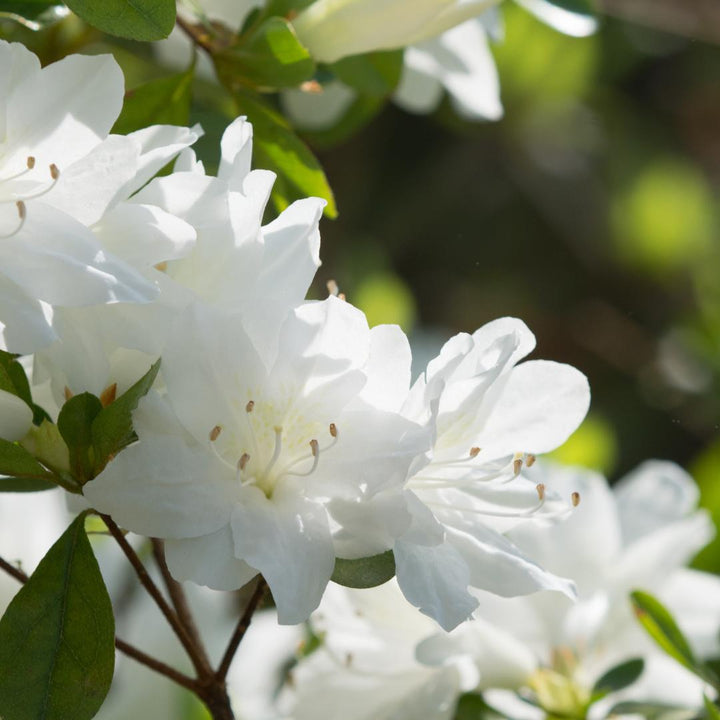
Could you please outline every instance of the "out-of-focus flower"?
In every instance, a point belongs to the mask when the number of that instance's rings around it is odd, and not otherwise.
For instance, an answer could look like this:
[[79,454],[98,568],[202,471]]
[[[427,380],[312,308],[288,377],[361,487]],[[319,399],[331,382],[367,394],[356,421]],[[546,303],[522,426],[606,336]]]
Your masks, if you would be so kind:
[[[703,684],[659,649],[634,620],[627,594],[634,589],[648,590],[669,608],[700,658],[717,656],[720,621],[720,578],[684,567],[713,536],[713,528],[706,511],[697,510],[698,491],[691,478],[673,463],[654,461],[645,463],[610,490],[604,478],[588,471],[553,467],[537,470],[547,485],[563,492],[579,489],[584,501],[565,521],[548,528],[529,523],[517,526],[508,535],[526,554],[551,571],[574,578],[578,591],[578,603],[547,593],[501,601],[487,594],[480,595],[482,617],[532,650],[542,667],[529,682],[549,711],[577,712],[577,707],[560,706],[574,697],[577,704],[588,701],[594,682],[609,669],[632,658],[644,658],[645,670],[637,683],[591,707],[590,718],[604,718],[610,706],[621,699],[695,708],[702,707]],[[488,696],[499,708],[517,708],[517,702],[502,692]],[[523,711],[519,717],[543,718],[542,712],[520,702]]]
[[477,16],[497,4],[496,0],[377,0],[316,0],[293,19],[293,26],[300,40],[317,60],[332,63],[343,57],[378,50],[387,50],[404,47],[432,38],[469,19]]
[[[502,534],[528,516],[543,514],[556,502],[549,489],[520,475],[525,463],[531,464],[535,453],[547,452],[562,444],[577,427],[587,412],[590,396],[586,377],[570,366],[547,361],[528,361],[516,367],[516,363],[533,349],[536,339],[521,321],[507,318],[488,323],[472,335],[460,334],[449,340],[411,389],[409,397],[402,404],[402,413],[418,422],[430,422],[435,430],[433,453],[418,459],[406,487],[413,524],[394,546],[398,582],[409,601],[449,630],[470,616],[478,603],[467,587],[481,588],[506,597],[552,588],[573,596],[572,582],[543,569]],[[567,492],[565,507],[579,499]],[[555,505],[550,513],[564,512]],[[400,363],[410,364],[408,355]],[[400,347],[395,355],[402,358]]]
[[[343,532],[342,547],[357,554],[374,543],[384,550],[411,522],[400,493],[411,462],[427,447],[427,432],[415,423],[371,403],[368,393],[362,394],[368,379],[368,365],[389,362],[360,311],[332,296],[325,301],[306,304],[291,312],[280,330],[279,343],[260,343],[265,351],[252,342],[237,319],[196,306],[179,319],[162,357],[167,393],[165,401],[152,393],[141,402],[133,421],[140,441],[119,454],[98,478],[85,486],[85,495],[93,506],[112,515],[122,525],[141,534],[167,538],[167,559],[174,576],[221,589],[239,588],[261,571],[271,588],[281,623],[300,623],[317,605],[333,571],[337,551],[333,533]],[[327,509],[335,501],[343,501],[347,522],[330,522]],[[371,503],[373,511],[369,522],[365,507]]]

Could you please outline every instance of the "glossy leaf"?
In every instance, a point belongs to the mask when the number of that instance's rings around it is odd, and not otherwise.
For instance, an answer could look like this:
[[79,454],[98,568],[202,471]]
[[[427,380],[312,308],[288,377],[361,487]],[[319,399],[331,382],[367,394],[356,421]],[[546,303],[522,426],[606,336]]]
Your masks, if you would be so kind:
[[311,196],[323,198],[328,202],[324,213],[330,217],[338,216],[333,194],[323,170],[318,161],[308,147],[291,129],[284,117],[265,104],[260,98],[249,93],[242,93],[237,95],[238,108],[241,114],[245,114],[254,126],[254,161],[256,166],[272,170],[280,176],[273,191],[273,200],[280,211],[295,199]]
[[95,474],[99,473],[110,458],[135,439],[132,427],[132,414],[141,398],[149,391],[158,373],[161,360],[157,360],[151,367],[146,374],[125,392],[97,414],[92,423],[92,434],[96,460]]
[[698,664],[688,642],[669,611],[655,598],[649,594],[641,591],[635,591],[630,594],[635,614],[638,620],[655,642],[668,654],[691,671],[697,672]]
[[99,399],[90,393],[82,393],[73,397],[64,404],[60,412],[57,425],[61,435],[69,450],[70,469],[74,477],[82,484],[95,477],[95,452],[93,444],[93,434],[92,425],[94,420],[103,408]]
[[114,666],[114,620],[110,600],[84,529],[84,515],[80,515],[56,542],[12,601],[0,623],[0,716],[7,720],[90,720],[100,707],[111,684]]
[[603,696],[610,693],[618,691],[633,684],[642,675],[644,668],[644,660],[641,658],[635,658],[617,665],[606,672],[596,681],[592,691],[593,696]]
[[311,78],[315,71],[315,64],[308,51],[300,42],[288,21],[280,17],[270,17],[240,43],[214,55],[213,59],[220,79],[230,90],[235,90],[244,85],[266,89],[294,87]]
[[67,6],[87,23],[108,34],[139,41],[152,41],[166,38],[174,27],[176,12],[175,0],[94,0],[65,0]]
[[380,554],[370,557],[355,559],[346,559],[336,558],[332,581],[344,586],[354,588],[371,588],[385,583],[395,575],[395,562],[392,549]]
[[57,486],[52,480],[53,476],[23,447],[0,438],[0,476],[6,476],[0,478],[0,492],[28,492],[51,489]]
[[127,134],[153,124],[164,124],[184,126],[189,124],[190,109],[192,94],[192,83],[194,75],[194,66],[185,72],[147,82],[131,90],[126,93],[122,111],[112,130],[113,133]]

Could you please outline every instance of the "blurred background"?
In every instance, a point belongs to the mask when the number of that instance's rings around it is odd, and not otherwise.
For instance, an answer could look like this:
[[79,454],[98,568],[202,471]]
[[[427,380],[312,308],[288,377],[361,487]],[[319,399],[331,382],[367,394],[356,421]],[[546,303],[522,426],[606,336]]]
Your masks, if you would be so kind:
[[[446,100],[433,116],[412,116],[391,105],[353,137],[335,145],[322,135],[306,136],[324,166],[338,203],[339,218],[322,222],[322,265],[311,294],[324,297],[329,279],[368,314],[371,323],[399,323],[412,338],[419,371],[447,338],[504,315],[522,317],[539,339],[535,357],[571,363],[587,374],[594,395],[590,416],[575,436],[556,453],[561,460],[597,468],[616,479],[646,458],[673,459],[691,471],[700,485],[704,503],[720,521],[720,221],[717,197],[720,180],[720,22],[708,3],[622,3],[605,0],[604,9],[632,17],[603,16],[599,33],[586,38],[570,38],[547,27],[515,5],[504,4],[504,40],[493,43],[505,113],[499,122],[462,122]],[[36,34],[12,22],[0,22],[0,37],[21,40],[48,62],[71,52],[113,52],[125,71],[129,89],[166,71],[152,60],[150,47],[111,39],[68,18]],[[227,105],[211,84],[198,79],[190,116],[207,130],[197,150],[210,168],[217,162],[218,138],[227,123]],[[719,540],[697,559],[698,566],[720,572]]]

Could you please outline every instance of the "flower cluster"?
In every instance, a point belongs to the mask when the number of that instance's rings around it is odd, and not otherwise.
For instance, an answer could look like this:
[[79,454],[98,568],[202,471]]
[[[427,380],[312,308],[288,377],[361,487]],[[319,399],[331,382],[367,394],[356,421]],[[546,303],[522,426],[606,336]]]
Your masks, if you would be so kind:
[[[550,589],[574,596],[573,582],[542,569],[506,537],[507,530],[528,516],[549,517],[566,512],[578,499],[569,492],[560,498],[524,475],[534,456],[560,445],[584,418],[590,396],[584,376],[569,366],[543,361],[518,362],[534,348],[534,337],[520,320],[502,319],[451,339],[411,386],[409,343],[398,326],[369,327],[363,313],[333,291],[325,300],[304,300],[319,263],[319,224],[324,202],[313,198],[297,201],[266,226],[261,223],[275,175],[251,168],[252,126],[239,117],[223,133],[218,176],[209,175],[188,146],[200,131],[156,126],[126,137],[107,134],[121,106],[122,78],[110,58],[70,58],[42,70],[23,47],[4,44],[0,48],[18,67],[12,78],[18,90],[7,104],[3,186],[22,215],[2,240],[23,272],[7,264],[8,288],[25,299],[5,325],[5,349],[34,355],[34,382],[49,391],[52,415],[70,398],[89,391],[109,405],[161,356],[161,377],[139,403],[131,419],[137,441],[101,462],[80,482],[86,502],[131,531],[166,540],[167,563],[175,577],[220,589],[240,588],[260,572],[271,588],[281,623],[301,623],[318,606],[339,558],[352,561],[392,554],[400,588],[412,604],[450,630],[478,606],[470,587],[508,596]],[[4,439],[21,440],[32,420],[30,412],[17,413],[18,397],[2,396]],[[42,104],[51,85],[68,108],[54,124]],[[25,335],[31,311],[42,317],[38,337]],[[36,129],[16,118],[27,105],[40,120]],[[175,156],[174,172],[151,180],[153,173]],[[95,97],[92,84],[107,76],[102,95]]]

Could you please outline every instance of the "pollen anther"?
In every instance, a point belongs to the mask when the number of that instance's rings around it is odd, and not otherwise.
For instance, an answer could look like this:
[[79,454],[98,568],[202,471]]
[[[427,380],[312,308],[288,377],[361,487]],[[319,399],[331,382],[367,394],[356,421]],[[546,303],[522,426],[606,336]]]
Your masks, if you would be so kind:
[[211,442],[215,442],[219,436],[222,431],[222,427],[218,425],[217,425],[212,428],[212,429],[209,434],[210,443]]
[[576,507],[579,505],[581,498],[579,493],[574,491],[571,495],[571,501],[573,506]]

